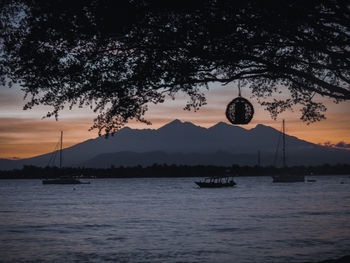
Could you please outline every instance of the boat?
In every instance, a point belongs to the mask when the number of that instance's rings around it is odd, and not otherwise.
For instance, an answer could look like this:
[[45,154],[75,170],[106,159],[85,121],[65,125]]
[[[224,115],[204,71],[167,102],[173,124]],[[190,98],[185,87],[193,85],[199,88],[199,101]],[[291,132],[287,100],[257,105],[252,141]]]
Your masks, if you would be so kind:
[[[57,178],[49,179],[44,179],[42,180],[42,184],[90,184],[90,182],[83,182],[76,178],[72,175],[64,175],[66,176],[61,176]],[[60,160],[59,165],[60,169],[62,168],[62,164],[63,142],[63,131],[61,131],[60,144]]]
[[61,176],[61,177],[53,179],[50,179],[42,180],[43,185],[44,184],[90,184],[90,182],[82,182],[79,180],[71,176]]
[[[284,183],[301,182],[305,182],[305,177],[304,175],[300,175],[284,173],[285,174],[276,175],[272,176],[274,184],[275,183]],[[283,170],[285,171],[287,170],[286,159],[285,140],[285,120],[283,120],[282,125],[282,138],[283,146],[282,150],[283,164]]]
[[210,177],[206,178],[202,181],[200,181],[194,182],[201,188],[213,188],[228,187],[232,187],[237,184],[233,181],[233,177],[230,178],[229,176],[218,176],[216,177]]

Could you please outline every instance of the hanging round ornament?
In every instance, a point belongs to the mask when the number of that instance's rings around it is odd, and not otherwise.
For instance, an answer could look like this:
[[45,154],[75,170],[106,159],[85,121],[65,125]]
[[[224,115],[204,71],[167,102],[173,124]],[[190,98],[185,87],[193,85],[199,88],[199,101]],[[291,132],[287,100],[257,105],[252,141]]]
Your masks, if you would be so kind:
[[233,124],[248,124],[251,120],[253,117],[254,113],[254,109],[252,104],[246,99],[241,96],[240,83],[238,83],[239,95],[238,97],[234,99],[227,105],[226,112],[226,116],[229,121]]

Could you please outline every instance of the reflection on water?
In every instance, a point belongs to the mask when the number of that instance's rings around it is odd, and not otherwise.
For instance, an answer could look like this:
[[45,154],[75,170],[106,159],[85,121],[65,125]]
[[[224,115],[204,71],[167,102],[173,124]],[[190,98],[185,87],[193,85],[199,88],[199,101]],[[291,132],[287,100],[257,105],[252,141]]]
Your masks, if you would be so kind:
[[346,177],[329,177],[318,177],[316,183],[273,184],[270,177],[236,178],[237,186],[233,188],[219,189],[199,189],[194,185],[195,178],[131,179],[96,179],[89,185],[42,185],[39,180],[0,180],[0,261],[7,262],[104,262],[108,261],[115,262],[292,262],[315,261],[347,255],[350,244],[350,179]]

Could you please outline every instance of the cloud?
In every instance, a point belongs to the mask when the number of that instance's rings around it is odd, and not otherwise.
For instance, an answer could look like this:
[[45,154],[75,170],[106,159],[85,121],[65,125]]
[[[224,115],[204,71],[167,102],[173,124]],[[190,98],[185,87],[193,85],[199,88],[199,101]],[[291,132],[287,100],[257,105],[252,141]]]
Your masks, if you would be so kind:
[[346,143],[342,141],[341,141],[336,144],[334,145],[337,147],[341,148],[345,148],[350,149],[350,143]]
[[341,141],[337,143],[332,143],[329,141],[328,141],[324,143],[320,143],[320,145],[330,147],[341,149],[343,149],[350,150],[350,143],[346,143],[343,141]]
[[37,133],[45,133],[49,131],[57,131],[57,129],[63,129],[69,131],[83,128],[87,129],[92,125],[92,120],[87,118],[86,119],[82,118],[72,119],[68,119],[56,121],[53,119],[46,119],[24,118],[0,118],[0,133],[10,133],[12,134],[28,132]]
[[18,85],[16,85],[11,88],[0,86],[0,109],[12,108],[23,108],[25,102],[24,98],[25,94]]

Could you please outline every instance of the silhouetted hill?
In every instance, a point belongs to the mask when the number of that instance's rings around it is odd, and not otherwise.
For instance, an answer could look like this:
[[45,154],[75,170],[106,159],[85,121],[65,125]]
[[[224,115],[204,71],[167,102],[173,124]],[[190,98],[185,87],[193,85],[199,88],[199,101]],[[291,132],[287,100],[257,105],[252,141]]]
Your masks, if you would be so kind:
[[179,165],[208,165],[206,164],[221,166],[228,166],[239,163],[246,165],[256,165],[256,157],[252,158],[252,155],[246,154],[234,154],[225,152],[205,153],[169,153],[158,151],[156,152],[139,153],[131,152],[123,152],[104,154],[99,155],[81,164],[83,167],[94,168],[108,168],[112,166],[118,167],[119,166],[129,166],[131,167],[139,165],[144,166],[150,166],[154,164]]
[[[220,151],[213,153],[168,153],[159,151],[157,152],[138,153],[132,152],[122,152],[103,154],[97,156],[87,161],[80,164],[81,167],[96,168],[106,168],[122,166],[127,166],[131,167],[139,165],[144,167],[154,165],[152,164],[181,165],[205,165],[228,166],[235,164],[252,166],[257,165],[257,154],[237,154]],[[325,163],[340,164],[345,163],[349,163],[350,153],[347,155],[337,152],[331,154],[328,152],[316,152],[308,150],[298,154],[292,154],[287,160],[289,166],[308,165],[321,165]],[[274,155],[266,153],[261,156],[261,165],[272,165],[272,162]]]
[[[262,165],[273,165],[274,154],[281,133],[273,128],[260,124],[249,130],[221,122],[207,129],[188,122],[183,122],[175,120],[158,129],[133,129],[126,127],[120,130],[108,138],[102,137],[88,140],[65,149],[63,153],[63,166],[71,166],[108,167],[112,165],[150,165],[154,163],[181,164],[203,164],[208,165],[213,164],[217,165],[222,164],[229,165],[233,163],[238,164],[255,165],[257,161],[257,151],[260,150],[261,154]],[[336,149],[311,143],[286,134],[287,154],[287,164],[292,165],[317,165],[325,163],[350,163],[350,151]],[[24,165],[46,166],[51,158],[52,153],[21,160],[0,160],[0,169],[20,168]]]
[[18,168],[19,167],[18,163],[19,165],[19,160],[15,161],[17,160],[4,159],[0,159],[0,170],[7,170],[15,168]]

